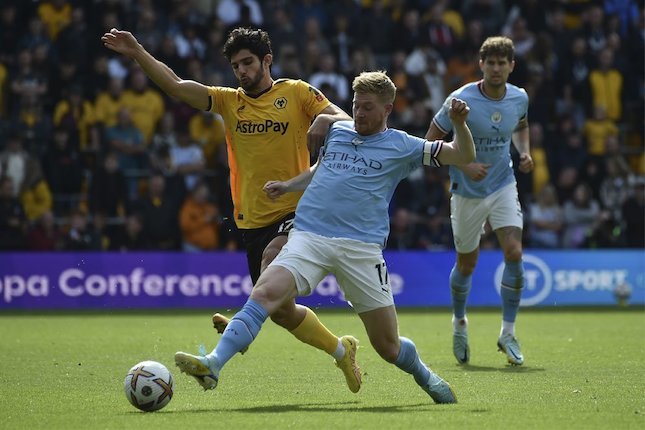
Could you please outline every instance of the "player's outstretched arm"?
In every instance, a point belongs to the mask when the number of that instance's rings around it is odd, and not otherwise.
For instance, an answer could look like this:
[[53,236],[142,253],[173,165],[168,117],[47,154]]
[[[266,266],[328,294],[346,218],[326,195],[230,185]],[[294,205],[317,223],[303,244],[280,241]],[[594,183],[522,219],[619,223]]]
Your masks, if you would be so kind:
[[129,31],[121,31],[114,28],[103,35],[101,39],[105,47],[135,60],[141,67],[149,78],[153,81],[168,95],[177,98],[198,109],[203,110],[207,109],[209,105],[208,91],[206,86],[200,83],[194,81],[181,79],[165,64],[155,59],[137,40]]
[[317,162],[309,169],[304,171],[298,175],[286,181],[269,181],[264,185],[263,189],[269,198],[273,200],[282,195],[288,192],[303,191],[309,184],[318,166],[319,162]]
[[469,128],[466,124],[466,119],[470,110],[466,102],[459,99],[453,98],[451,101],[451,106],[449,110],[449,117],[453,125],[453,130],[454,138],[452,142],[445,142],[437,158],[441,164],[464,165],[474,161],[476,153],[473,138]]

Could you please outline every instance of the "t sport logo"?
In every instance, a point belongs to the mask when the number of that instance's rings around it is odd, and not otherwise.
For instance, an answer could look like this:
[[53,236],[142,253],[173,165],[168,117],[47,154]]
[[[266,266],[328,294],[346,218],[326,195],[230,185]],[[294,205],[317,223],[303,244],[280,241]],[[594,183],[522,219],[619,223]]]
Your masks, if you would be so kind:
[[[600,265],[587,261],[571,260],[553,261],[554,266],[569,262],[569,267],[559,267],[555,271],[541,259],[533,255],[525,254],[523,258],[525,283],[521,301],[521,306],[534,306],[542,303],[553,293],[553,304],[570,303],[593,303],[610,297],[616,287],[629,281],[629,267],[597,267]],[[502,261],[497,268],[494,277],[495,287],[499,295],[504,266]]]

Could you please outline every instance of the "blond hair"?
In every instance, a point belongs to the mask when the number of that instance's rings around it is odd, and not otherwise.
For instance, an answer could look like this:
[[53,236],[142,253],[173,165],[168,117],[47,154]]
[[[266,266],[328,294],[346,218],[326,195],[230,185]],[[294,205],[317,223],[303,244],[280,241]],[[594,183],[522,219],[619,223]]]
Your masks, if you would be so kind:
[[481,46],[479,53],[481,60],[486,60],[489,56],[494,56],[506,58],[511,63],[514,59],[514,46],[513,42],[510,38],[503,36],[493,36],[486,39]]
[[352,88],[355,93],[364,94],[375,94],[383,103],[393,103],[396,95],[396,87],[390,78],[386,74],[384,71],[377,71],[373,72],[363,72],[353,79]]

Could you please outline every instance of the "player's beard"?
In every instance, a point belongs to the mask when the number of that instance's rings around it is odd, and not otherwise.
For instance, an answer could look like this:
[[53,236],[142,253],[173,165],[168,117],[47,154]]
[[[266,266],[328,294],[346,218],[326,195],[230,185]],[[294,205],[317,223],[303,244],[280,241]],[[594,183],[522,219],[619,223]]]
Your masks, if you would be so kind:
[[492,89],[498,90],[506,86],[507,79],[505,79],[503,75],[499,75],[494,78],[492,77],[488,77],[490,78],[484,80],[485,87],[486,86],[487,86]]
[[258,87],[259,83],[264,79],[265,74],[264,70],[260,67],[255,79],[249,82],[245,85],[240,80],[240,85],[244,90],[245,92],[250,93],[257,93],[261,91]]

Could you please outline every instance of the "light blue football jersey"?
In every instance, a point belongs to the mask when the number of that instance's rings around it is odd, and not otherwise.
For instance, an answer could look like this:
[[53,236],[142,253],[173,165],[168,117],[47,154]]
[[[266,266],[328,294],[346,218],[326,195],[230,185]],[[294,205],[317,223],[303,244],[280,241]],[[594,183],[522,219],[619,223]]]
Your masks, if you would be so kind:
[[495,100],[488,97],[481,90],[481,81],[467,84],[456,90],[447,98],[439,112],[435,116],[433,120],[438,127],[446,133],[452,130],[452,125],[448,116],[448,110],[450,106],[450,100],[454,97],[465,101],[471,109],[466,122],[473,136],[476,150],[476,162],[490,164],[487,177],[478,182],[472,181],[458,168],[450,166],[449,171],[451,182],[451,192],[469,198],[483,198],[511,183],[515,182],[510,151],[512,135],[521,119],[528,117],[528,96],[524,89],[507,83],[505,96],[499,100]]
[[[422,164],[426,140],[392,128],[370,136],[362,136],[356,132],[352,121],[335,122],[329,132],[320,156],[318,167],[297,206],[294,224],[296,229],[313,233],[326,237],[347,238],[370,243],[375,243],[383,247],[389,233],[389,222],[388,207],[397,184],[411,172]],[[435,166],[439,165],[436,159],[441,149],[442,140],[430,143],[430,151],[425,150],[432,158],[425,163]]]

